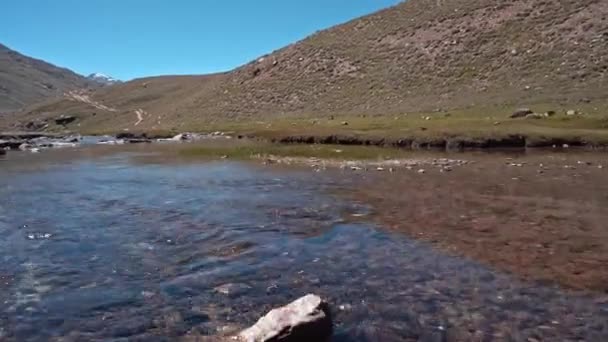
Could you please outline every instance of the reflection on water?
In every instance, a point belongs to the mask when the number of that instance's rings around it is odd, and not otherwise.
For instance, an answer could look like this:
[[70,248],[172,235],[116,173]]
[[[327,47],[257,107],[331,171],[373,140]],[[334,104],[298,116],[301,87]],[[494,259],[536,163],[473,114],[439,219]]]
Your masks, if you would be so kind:
[[331,300],[337,325],[335,341],[452,340],[578,340],[599,341],[608,339],[608,302],[597,297],[561,293],[558,289],[522,283],[465,260],[445,256],[404,237],[383,232],[370,224],[346,222],[340,217],[363,210],[330,196],[328,190],[349,183],[341,175],[319,174],[232,162],[181,163],[133,163],[133,157],[142,158],[142,153],[122,153],[94,157],[80,153],[8,156],[0,165],[0,313],[0,340],[32,341],[61,340],[169,340],[189,335],[212,335],[246,326],[272,307],[313,291]]

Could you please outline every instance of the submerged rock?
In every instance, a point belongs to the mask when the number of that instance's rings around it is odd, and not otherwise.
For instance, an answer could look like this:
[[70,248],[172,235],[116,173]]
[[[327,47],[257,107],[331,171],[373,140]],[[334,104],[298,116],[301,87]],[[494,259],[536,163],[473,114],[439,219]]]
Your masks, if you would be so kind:
[[227,283],[229,284],[224,284],[214,288],[214,292],[229,296],[237,296],[241,295],[245,293],[251,289],[251,286],[241,283]]
[[245,342],[289,342],[328,341],[332,334],[332,324],[330,312],[328,304],[318,296],[309,294],[285,306],[271,310],[268,314],[263,317],[253,326],[244,330],[236,336],[235,340]]

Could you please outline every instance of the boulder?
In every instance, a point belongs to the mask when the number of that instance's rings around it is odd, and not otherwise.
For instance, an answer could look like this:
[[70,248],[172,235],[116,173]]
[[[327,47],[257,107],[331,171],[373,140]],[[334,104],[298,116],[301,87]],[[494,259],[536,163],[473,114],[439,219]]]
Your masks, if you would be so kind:
[[31,121],[25,124],[25,129],[33,131],[40,130],[44,129],[48,127],[48,123],[46,121],[42,120],[42,121],[37,120],[35,121]]
[[520,108],[510,115],[510,118],[522,118],[528,116],[526,115],[534,114],[534,112],[528,108]]
[[76,117],[72,116],[63,115],[54,120],[57,125],[61,125],[64,126],[73,122],[77,119]]
[[318,296],[309,294],[283,307],[277,308],[272,310],[258,321],[255,325],[240,332],[234,339],[243,342],[288,342],[329,341],[332,334],[332,324],[330,312],[328,304]]
[[189,140],[190,137],[188,133],[181,133],[177,135],[176,135],[173,137],[168,140],[175,141],[184,141]]

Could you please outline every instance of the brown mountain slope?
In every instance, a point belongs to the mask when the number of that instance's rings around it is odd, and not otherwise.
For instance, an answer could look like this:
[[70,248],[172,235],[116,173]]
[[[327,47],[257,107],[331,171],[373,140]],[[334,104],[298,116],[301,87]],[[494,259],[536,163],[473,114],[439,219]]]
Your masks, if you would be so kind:
[[37,59],[30,58],[10,49],[0,43],[0,113],[17,110],[48,98],[61,95],[65,90],[92,87],[97,87],[97,84],[88,80],[84,77],[73,72],[67,69],[58,67]]
[[175,77],[160,77],[148,80],[137,80],[92,94],[93,100],[116,110],[111,112],[67,98],[29,109],[29,118],[69,113],[81,115],[84,127],[115,130],[133,127],[138,120],[134,111],[144,112],[138,128],[175,128],[180,126],[203,127],[206,123],[230,120],[248,121],[284,117],[320,117],[332,115],[393,115],[408,112],[500,105],[514,106],[537,103],[571,105],[581,101],[605,103],[608,97],[608,2],[601,0],[500,0],[411,0],[396,6],[324,31],[261,58],[226,74],[209,76]]

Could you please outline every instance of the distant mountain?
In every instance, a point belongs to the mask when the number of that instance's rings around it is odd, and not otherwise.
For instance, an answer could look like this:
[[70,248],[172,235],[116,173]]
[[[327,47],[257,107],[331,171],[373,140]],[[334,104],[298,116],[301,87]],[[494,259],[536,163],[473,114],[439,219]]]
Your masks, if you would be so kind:
[[68,69],[55,66],[46,62],[23,55],[5,46],[0,43],[0,113],[15,111],[46,99],[62,95],[66,91],[78,89],[95,89],[99,87],[99,83],[76,73]]
[[[608,96],[608,0],[504,0],[407,0],[395,6],[323,31],[257,59],[230,72],[206,76],[166,76],[134,80],[93,92],[85,97],[68,97],[31,107],[21,121],[70,113],[81,116],[80,129],[120,130],[138,121],[137,129],[164,129],[174,127],[205,127],[210,123],[233,121],[262,121],[280,118],[347,116],[378,116],[393,117],[404,113],[431,112],[458,109],[482,113],[489,107],[546,104],[550,107],[560,104],[564,106],[585,102],[607,102]],[[136,112],[146,112],[140,124]]]
[[88,74],[87,79],[88,79],[103,85],[111,85],[116,84],[121,82],[121,81],[110,76],[100,73],[93,73],[89,75]]

